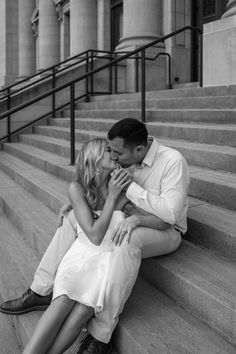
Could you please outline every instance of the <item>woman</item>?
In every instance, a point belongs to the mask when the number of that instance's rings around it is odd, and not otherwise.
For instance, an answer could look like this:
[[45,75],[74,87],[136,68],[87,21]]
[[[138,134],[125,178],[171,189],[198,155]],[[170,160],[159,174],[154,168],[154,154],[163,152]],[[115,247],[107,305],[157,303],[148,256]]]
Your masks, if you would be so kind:
[[54,286],[52,303],[41,318],[30,341],[24,350],[24,354],[62,353],[71,346],[85,324],[93,315],[102,310],[103,306],[103,301],[106,285],[107,272],[114,245],[111,239],[112,229],[125,217],[120,210],[127,201],[121,192],[129,182],[129,175],[122,170],[115,170],[111,177],[111,171],[116,168],[116,164],[112,160],[105,139],[95,139],[84,144],[79,153],[76,164],[76,181],[71,183],[69,190],[69,196],[77,222],[77,231],[78,237],[64,257],[58,269]]

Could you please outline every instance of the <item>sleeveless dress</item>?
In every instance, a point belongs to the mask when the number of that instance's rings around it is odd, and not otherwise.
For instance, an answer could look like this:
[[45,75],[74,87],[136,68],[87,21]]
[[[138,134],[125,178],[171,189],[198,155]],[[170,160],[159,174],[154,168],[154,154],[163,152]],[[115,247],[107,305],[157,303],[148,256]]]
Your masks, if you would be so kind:
[[63,258],[59,266],[54,283],[53,295],[53,299],[64,294],[74,300],[83,304],[94,308],[96,314],[102,310],[104,305],[105,290],[107,285],[108,273],[112,258],[112,254],[115,247],[111,240],[112,232],[117,224],[124,219],[124,213],[120,211],[114,211],[107,231],[100,246],[94,245],[88,238],[77,223],[77,237]]

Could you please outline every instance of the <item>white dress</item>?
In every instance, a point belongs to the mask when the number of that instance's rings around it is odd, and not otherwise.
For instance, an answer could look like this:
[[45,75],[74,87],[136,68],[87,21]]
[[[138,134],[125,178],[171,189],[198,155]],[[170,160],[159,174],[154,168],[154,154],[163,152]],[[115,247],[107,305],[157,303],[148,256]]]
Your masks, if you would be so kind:
[[77,223],[77,232],[78,236],[63,258],[59,266],[54,283],[53,295],[53,299],[64,294],[76,301],[88,306],[93,307],[96,313],[102,311],[104,303],[105,290],[107,285],[108,271],[111,263],[112,255],[115,247],[111,240],[112,231],[119,222],[124,219],[124,213],[120,211],[114,211],[107,231],[100,246],[94,245],[88,238]]

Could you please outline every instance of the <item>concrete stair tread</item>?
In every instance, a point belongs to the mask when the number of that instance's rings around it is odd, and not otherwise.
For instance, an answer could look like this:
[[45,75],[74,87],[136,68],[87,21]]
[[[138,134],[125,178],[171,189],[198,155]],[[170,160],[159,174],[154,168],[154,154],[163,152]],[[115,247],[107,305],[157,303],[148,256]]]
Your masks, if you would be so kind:
[[[157,140],[162,144],[172,147],[181,148],[179,147],[185,148],[190,150],[194,148],[195,149],[201,151],[201,150],[205,150],[209,152],[216,152],[214,151],[225,153],[232,155],[236,155],[236,147],[220,145],[210,144],[191,142],[180,139],[173,139],[159,138],[158,136]],[[107,134],[105,131],[100,131],[81,129],[75,129],[75,133],[76,132],[87,135],[94,136],[101,136],[106,138]],[[45,130],[47,129],[52,131],[52,132],[57,130],[63,132],[68,132],[68,128],[67,127],[49,126],[39,126]],[[113,123],[117,120],[109,120]],[[99,120],[104,121],[102,118]],[[86,118],[82,118],[80,119],[85,119],[86,121]],[[151,123],[146,123],[149,124]]]
[[205,168],[194,166],[190,166],[190,176],[199,179],[206,181],[213,181],[218,184],[225,186],[228,186],[232,188],[236,188],[236,175],[233,173],[221,171],[217,171]]
[[[46,163],[50,163],[56,166],[59,166],[71,173],[71,180],[75,170],[75,166],[70,166],[68,159],[65,158],[56,154],[50,153],[23,143],[11,143],[9,144],[5,144],[6,147],[10,152],[16,150],[36,158],[40,159]],[[210,182],[215,181],[213,182],[223,186],[227,186],[232,188],[236,188],[236,175],[232,173],[220,171],[216,171],[205,168],[194,166],[190,166],[190,174],[192,178],[198,179]]]
[[222,231],[226,231],[231,234],[232,238],[236,239],[236,232],[235,234],[236,226],[236,212],[228,209],[223,208],[219,206],[216,206],[192,197],[188,197],[189,201],[188,217],[206,223],[213,225],[218,229]]
[[50,206],[54,211],[58,212],[61,206],[66,202],[67,198],[68,184],[60,179],[43,171],[8,153],[1,150],[0,155],[0,165],[4,172],[11,176],[13,175],[17,182],[26,186],[26,180],[27,182],[27,187],[31,193],[34,193],[36,188],[40,191],[37,195],[38,199],[39,198],[46,196],[50,195],[49,202],[52,202],[52,206]]
[[[31,243],[33,243],[32,247],[35,247],[38,252],[40,248],[43,253],[45,251],[49,243],[55,232],[57,221],[57,217],[55,213],[22,187],[3,172],[0,170],[0,200],[2,200],[4,210],[15,225],[24,235],[24,239],[29,242],[28,238],[34,237]],[[39,248],[39,243],[43,245]],[[29,261],[28,257],[26,261]]]
[[[200,123],[198,124],[190,122],[185,123],[181,122],[172,122],[174,123],[166,122],[146,122],[147,126],[163,126],[172,127],[187,128],[200,129],[215,130],[222,131],[220,130],[232,131],[236,131],[236,125],[234,124],[216,124]],[[97,123],[98,122],[104,122],[114,124],[117,120],[108,118],[104,120],[105,119],[99,118],[95,118]],[[67,117],[63,117],[65,118],[53,118],[49,121],[53,124],[55,122],[65,121],[69,122],[71,118]],[[81,118],[75,118],[75,120],[82,121],[94,121],[94,118],[85,118],[79,117]]]
[[[126,305],[125,310],[120,319],[121,326],[118,327],[116,336],[119,343],[119,335],[122,335],[125,330],[126,325],[131,325],[130,331],[135,340],[136,345],[128,353],[173,353],[177,354],[188,353],[211,353],[232,352],[236,349],[214,333],[206,326],[192,317],[179,307],[168,297],[139,278],[136,283],[135,287],[131,296]],[[124,352],[127,353],[126,349],[124,342]],[[135,314],[135,321],[131,320]]]
[[[235,212],[217,207],[200,200],[192,198],[190,198],[191,201],[189,211],[189,215],[193,220],[200,221],[205,224],[208,224],[231,235],[231,239],[234,239],[234,231],[236,227],[236,223]],[[230,186],[231,176],[234,181],[234,175],[229,173],[222,173],[218,171],[213,172],[210,170],[194,167],[196,166],[191,166],[191,168],[197,172],[192,174],[193,177],[198,174],[200,179],[212,181],[216,182],[218,177],[219,182],[224,184],[227,180],[227,176],[229,179],[229,184]],[[55,154],[49,154],[39,149],[33,147],[30,151],[27,149],[28,154],[34,153],[32,154],[36,156],[39,150],[42,160],[47,161],[49,155],[51,160],[56,162],[56,158]],[[71,170],[71,166],[67,166],[68,160],[67,158],[63,167],[63,168]],[[21,143],[13,143],[12,145],[21,149]],[[65,143],[65,141],[56,139],[58,144],[62,141]],[[22,147],[28,148],[26,144],[22,144]],[[37,134],[33,137],[37,138]],[[68,147],[70,142],[67,142]],[[64,157],[62,160],[65,161]],[[232,181],[232,186],[234,186],[233,183]]]
[[[162,293],[139,278],[133,292],[121,317],[116,336],[119,341],[119,333],[126,332],[122,340],[132,342],[134,347],[140,348],[134,353],[147,353],[159,351],[165,353],[205,353],[206,347],[208,353],[217,354],[228,353],[234,353],[234,347],[202,323],[180,308],[175,303]],[[22,239],[21,235],[11,226],[7,220],[0,224],[4,225],[3,229],[8,237],[4,237],[1,243],[0,249],[1,255],[1,283],[4,284],[4,300],[20,295],[31,282],[30,273],[32,278],[33,268],[37,265],[32,260],[35,256],[33,252],[29,249]],[[33,312],[20,316],[14,316],[10,319],[19,330],[18,333],[24,346],[32,334],[34,328],[42,313],[40,312]],[[68,353],[75,353],[76,345]],[[27,257],[31,262],[26,262]]]
[[[5,237],[1,237],[0,254],[0,262],[1,270],[0,274],[2,298],[5,301],[20,296],[30,285],[32,281],[34,272],[39,262],[40,258],[36,256],[30,247],[24,242],[22,234],[7,220],[6,216],[2,215],[0,216],[1,226],[1,231]],[[18,335],[23,347],[24,347],[30,338],[37,323],[43,312],[39,311],[19,316],[7,316],[3,314],[0,314],[0,318],[4,317],[5,321],[10,321],[17,330]],[[77,353],[78,347],[78,341],[65,353]],[[0,348],[0,353],[4,354],[11,353],[17,354],[23,351],[9,351],[1,352]],[[1,332],[1,337],[4,336],[4,341],[8,342],[8,333]],[[14,338],[11,337],[11,346],[13,343]],[[1,348],[4,346],[1,340]]]
[[[166,98],[189,97],[194,97],[217,96],[222,96],[235,95],[236,91],[236,85],[224,86],[217,86],[197,88],[178,88],[170,90],[146,91],[146,99],[155,98]],[[140,92],[136,93],[117,94],[107,95],[99,95],[91,97],[91,101],[101,101],[111,100],[134,99],[140,99]]]

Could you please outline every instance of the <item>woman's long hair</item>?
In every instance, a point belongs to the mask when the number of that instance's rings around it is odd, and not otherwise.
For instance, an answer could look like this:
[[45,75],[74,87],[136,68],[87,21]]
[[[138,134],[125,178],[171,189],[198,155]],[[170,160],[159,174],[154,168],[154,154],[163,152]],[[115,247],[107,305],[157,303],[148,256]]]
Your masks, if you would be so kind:
[[102,171],[101,160],[103,157],[107,144],[106,140],[102,138],[97,138],[92,140],[85,143],[79,152],[76,161],[76,170],[75,181],[79,183],[83,187],[84,195],[91,210],[92,211],[96,209],[98,202],[99,195],[98,194],[98,190],[101,183],[101,175]]

